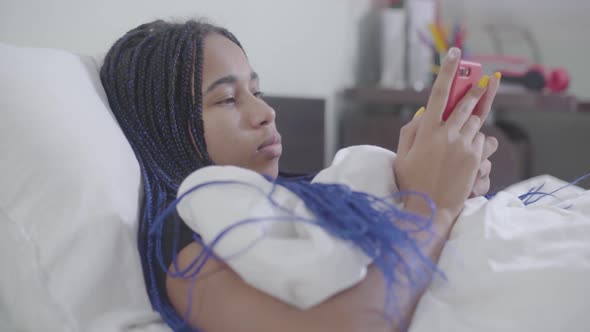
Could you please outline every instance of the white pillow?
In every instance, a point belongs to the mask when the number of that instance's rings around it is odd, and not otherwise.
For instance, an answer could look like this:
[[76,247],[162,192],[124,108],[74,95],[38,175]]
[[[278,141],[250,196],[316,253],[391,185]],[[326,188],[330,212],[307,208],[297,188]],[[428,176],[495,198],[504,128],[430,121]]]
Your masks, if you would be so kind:
[[143,280],[136,242],[138,203],[140,199],[140,170],[134,154],[108,107],[107,100],[99,78],[98,67],[94,59],[58,50],[23,48],[0,44],[0,238],[0,307],[3,311],[0,320],[3,326],[12,326],[23,331],[83,331],[114,313],[151,311]]

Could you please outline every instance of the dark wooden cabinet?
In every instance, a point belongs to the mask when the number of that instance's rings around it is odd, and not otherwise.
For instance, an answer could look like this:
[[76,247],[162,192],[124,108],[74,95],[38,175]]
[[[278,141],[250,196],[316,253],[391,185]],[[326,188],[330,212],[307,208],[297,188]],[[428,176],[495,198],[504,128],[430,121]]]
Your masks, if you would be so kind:
[[296,173],[305,173],[316,172],[322,169],[324,165],[325,117],[325,100],[321,99],[286,97],[265,97],[266,102],[275,109],[277,127],[282,136],[283,152],[280,162],[281,171]]

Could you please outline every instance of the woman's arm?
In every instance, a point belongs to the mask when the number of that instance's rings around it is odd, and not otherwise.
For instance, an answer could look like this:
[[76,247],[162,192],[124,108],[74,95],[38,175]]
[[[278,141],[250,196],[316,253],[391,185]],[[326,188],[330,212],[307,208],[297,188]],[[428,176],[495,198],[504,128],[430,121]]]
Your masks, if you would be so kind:
[[[193,284],[191,280],[168,277],[166,285],[169,298],[178,313],[184,313],[187,308],[189,291],[192,296],[192,305],[188,321],[192,326],[198,327],[207,332],[239,331],[244,332],[272,332],[276,331],[291,332],[307,331],[311,332],[340,331],[346,332],[361,331],[394,331],[389,323],[383,319],[384,285],[379,270],[370,266],[366,278],[360,283],[307,310],[302,310],[285,303],[246,284],[227,265],[210,259],[205,265],[202,276]],[[181,251],[178,257],[180,266],[187,265],[197,256],[201,249],[200,244],[192,243]]]
[[[392,290],[402,322],[390,322],[384,314],[386,296],[385,291],[385,282],[380,271],[374,266],[370,266],[366,277],[358,284],[307,310],[301,310],[274,298],[248,285],[226,265],[221,262],[211,259],[205,265],[200,277],[195,281],[167,276],[166,285],[168,297],[177,311],[182,314],[186,312],[190,293],[192,302],[188,320],[191,325],[202,329],[207,332],[224,332],[229,331],[252,332],[298,332],[302,331],[311,332],[367,332],[386,332],[397,331],[408,326],[417,303],[427,284],[417,288],[408,287],[403,280],[393,285]],[[424,253],[436,262],[452,224],[452,218],[442,211],[435,218],[436,236]],[[178,261],[181,268],[188,266],[198,255],[203,248],[195,241],[180,251]],[[421,264],[415,268],[424,268]]]
[[[416,240],[427,244],[421,247],[422,253],[434,263],[438,263],[441,253],[456,219],[449,211],[441,209],[437,211],[431,227],[428,232],[422,232],[417,234]],[[409,267],[415,271],[422,271],[428,274],[421,285],[408,286],[407,280],[401,280],[402,284],[394,287],[394,294],[400,297],[396,298],[402,310],[400,313],[401,326],[404,331],[410,324],[417,305],[422,295],[426,290],[431,281],[432,271],[424,269],[424,265],[414,260],[406,260],[407,264],[415,263]],[[407,211],[420,215],[426,216],[430,215],[430,209],[425,207],[422,200],[409,199],[405,205]],[[405,277],[404,273],[398,273],[398,276]]]

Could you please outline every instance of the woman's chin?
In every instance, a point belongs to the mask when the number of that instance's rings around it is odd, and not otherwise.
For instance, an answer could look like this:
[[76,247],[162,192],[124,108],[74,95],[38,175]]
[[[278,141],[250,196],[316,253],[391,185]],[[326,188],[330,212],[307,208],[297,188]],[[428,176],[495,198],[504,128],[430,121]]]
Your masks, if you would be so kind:
[[270,161],[265,165],[261,167],[256,170],[258,173],[268,176],[274,179],[278,178],[279,168],[279,158]]

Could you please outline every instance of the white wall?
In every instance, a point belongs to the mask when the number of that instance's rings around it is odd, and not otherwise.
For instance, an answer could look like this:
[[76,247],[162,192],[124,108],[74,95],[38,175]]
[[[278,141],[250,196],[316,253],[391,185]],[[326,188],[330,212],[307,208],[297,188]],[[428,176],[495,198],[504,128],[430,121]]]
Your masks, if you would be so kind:
[[352,10],[367,0],[299,0],[295,1],[275,0],[114,0],[95,1],[73,0],[0,0],[0,41],[29,46],[56,47],[87,54],[97,54],[105,52],[116,39],[135,26],[157,18],[176,19],[195,17],[206,17],[234,32],[246,48],[252,63],[261,76],[263,89],[272,94],[313,96],[324,97],[330,95],[336,88],[352,83],[352,61],[353,45],[351,36],[356,30],[354,23],[358,11]]
[[116,39],[135,26],[156,19],[181,19],[206,17],[214,23],[226,27],[235,34],[244,46],[254,69],[261,75],[261,88],[268,94],[275,95],[328,98],[328,109],[326,115],[326,161],[332,157],[335,145],[335,128],[331,96],[338,89],[352,84],[354,71],[354,53],[356,45],[356,22],[370,0],[172,0],[104,0],[100,1],[72,0],[0,0],[0,41],[25,46],[60,48],[84,54],[98,55],[106,52]]
[[[0,41],[23,45],[65,48],[73,51],[90,54],[102,53],[122,34],[141,23],[158,18],[175,19],[205,16],[233,31],[243,43],[255,68],[261,74],[263,86],[269,93],[286,95],[329,96],[337,89],[352,84],[358,19],[371,0],[170,0],[113,0],[95,1],[73,0],[0,0]],[[528,25],[539,39],[545,64],[566,67],[573,75],[572,92],[590,99],[590,65],[587,60],[590,56],[590,25],[586,18],[590,5],[589,0],[442,0],[446,17],[463,17],[472,29],[470,42],[475,51],[489,51],[489,39],[481,33],[480,27],[487,22],[519,22]]]

